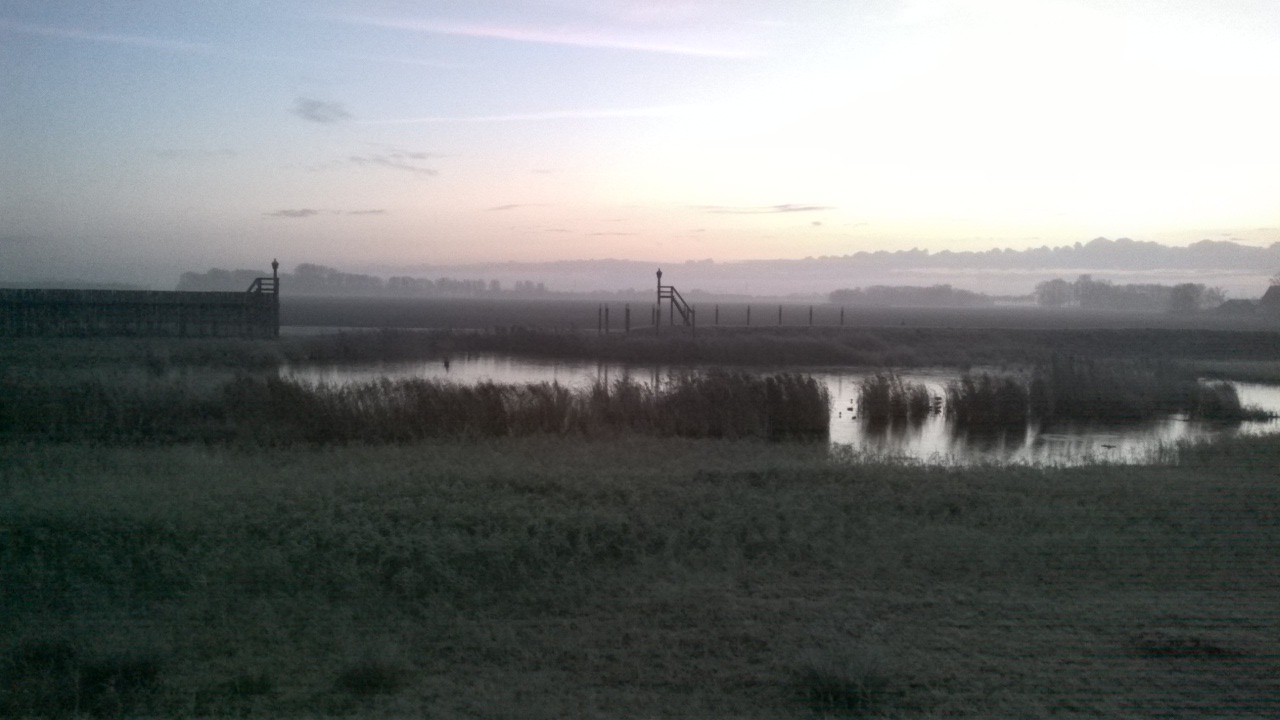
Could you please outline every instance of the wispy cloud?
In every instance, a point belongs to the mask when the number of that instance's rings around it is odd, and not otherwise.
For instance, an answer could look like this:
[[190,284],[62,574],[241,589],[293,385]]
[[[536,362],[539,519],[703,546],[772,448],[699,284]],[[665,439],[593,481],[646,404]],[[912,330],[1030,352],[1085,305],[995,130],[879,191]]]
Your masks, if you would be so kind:
[[318,215],[321,211],[309,208],[304,208],[300,209],[283,209],[269,213],[265,213],[267,216],[274,217],[298,219],[299,218],[306,218]]
[[299,117],[309,121],[326,124],[330,124],[349,119],[353,116],[340,103],[310,98],[298,97],[291,112]]
[[739,207],[725,206],[693,206],[698,210],[709,213],[720,214],[766,214],[825,211],[836,209],[832,206],[785,204],[780,205]]
[[361,62],[401,65],[417,67],[425,67],[441,69],[459,69],[463,66],[455,62],[450,62],[403,56],[374,55],[343,53],[337,53],[335,57]]
[[0,29],[40,36],[142,47],[172,51],[208,53],[218,50],[218,46],[208,43],[184,41],[133,35],[96,32],[85,30],[19,22],[10,20],[0,19]]
[[323,214],[355,216],[374,216],[387,214],[387,210],[383,209],[334,210],[321,210],[309,208],[283,209],[268,213],[264,213],[265,216],[292,219],[308,218]]
[[547,203],[525,203],[521,204],[506,204],[484,208],[485,211],[490,212],[501,212],[523,208],[536,207],[545,207]]
[[346,162],[359,166],[370,166],[381,167],[431,176],[438,175],[438,171],[415,163],[431,156],[425,153],[392,153],[390,154],[375,154],[359,156],[350,156]]
[[236,151],[226,148],[211,150],[188,149],[182,148],[167,148],[154,151],[157,157],[165,159],[177,159],[181,160],[194,159],[231,158],[238,156]]
[[570,120],[652,117],[662,117],[693,112],[696,108],[685,106],[657,106],[637,108],[608,108],[564,110],[530,113],[518,113],[494,115],[460,116],[436,116],[360,121],[364,124],[374,125],[395,124],[493,123],[514,122],[530,122]]
[[603,28],[561,28],[424,20],[362,16],[345,16],[337,19],[359,24],[392,29],[442,35],[460,36],[529,43],[548,44],[577,47],[733,59],[751,57],[750,53],[735,49],[698,44],[690,44],[646,37],[636,37]]
[[347,62],[351,61],[449,69],[462,67],[456,63],[404,56],[335,53],[315,56],[248,52],[241,48],[231,47],[209,42],[196,42],[127,34],[108,33],[0,19],[0,32],[8,31],[53,38],[139,47],[168,51],[221,55],[236,58],[251,58],[267,61],[308,64],[321,63]]

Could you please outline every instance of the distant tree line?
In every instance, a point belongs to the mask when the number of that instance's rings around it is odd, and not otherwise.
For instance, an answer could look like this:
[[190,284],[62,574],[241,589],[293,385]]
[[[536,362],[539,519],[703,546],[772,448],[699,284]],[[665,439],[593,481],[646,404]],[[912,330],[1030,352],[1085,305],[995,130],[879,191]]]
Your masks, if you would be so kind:
[[837,257],[825,256],[816,260],[849,262],[863,267],[1011,269],[1090,268],[1116,270],[1182,269],[1187,270],[1222,269],[1253,271],[1261,267],[1273,267],[1280,263],[1280,241],[1265,247],[1252,247],[1229,241],[1202,240],[1185,247],[1166,246],[1155,242],[1122,238],[1115,240],[1097,238],[1089,242],[1053,247],[1045,246],[1020,250],[994,248],[986,251],[931,251],[920,249],[894,251],[864,251]]
[[912,286],[872,286],[865,288],[837,289],[829,294],[829,299],[832,304],[863,306],[931,306],[950,307],[965,306],[969,307],[994,305],[994,299],[986,294],[954,288],[948,284],[936,284],[928,287]]
[[[504,288],[499,280],[459,279],[444,277],[435,279],[395,276],[386,279],[376,276],[345,272],[318,264],[304,263],[296,266],[293,272],[280,274],[282,286],[285,292],[306,295],[373,296],[406,297],[533,297],[553,294],[541,282],[517,281],[512,288]],[[178,291],[245,291],[255,278],[266,276],[266,272],[246,269],[228,270],[214,268],[204,273],[186,272],[181,275],[177,287]]]
[[1225,294],[1221,288],[1211,288],[1199,283],[1185,283],[1176,285],[1146,284],[1131,284],[1117,285],[1105,280],[1095,280],[1088,274],[1079,276],[1073,283],[1057,278],[1037,284],[1034,294],[1038,305],[1049,307],[1076,307],[1092,309],[1162,312],[1186,314],[1214,308],[1225,302]]

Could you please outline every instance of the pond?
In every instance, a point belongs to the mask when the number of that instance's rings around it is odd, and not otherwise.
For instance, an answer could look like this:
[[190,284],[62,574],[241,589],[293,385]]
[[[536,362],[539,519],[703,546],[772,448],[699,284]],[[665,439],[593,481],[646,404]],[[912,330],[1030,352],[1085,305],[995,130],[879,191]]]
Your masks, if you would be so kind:
[[[855,452],[875,456],[898,457],[947,464],[983,462],[1071,465],[1097,461],[1125,463],[1142,462],[1163,444],[1232,436],[1280,433],[1280,420],[1250,421],[1231,423],[1191,420],[1177,415],[1140,423],[1104,424],[1083,422],[1045,426],[1033,423],[1020,432],[993,434],[963,432],[942,413],[915,424],[873,425],[856,415],[859,384],[871,371],[837,368],[776,368],[758,372],[794,372],[809,375],[826,385],[832,399],[830,443],[850,446]],[[280,375],[312,383],[342,384],[388,378],[426,378],[466,384],[487,381],[503,384],[554,382],[573,388],[587,387],[599,380],[611,381],[623,377],[658,385],[673,370],[686,369],[666,366],[641,366],[583,361],[546,361],[476,354],[454,357],[446,361],[285,366]],[[1280,386],[1235,382],[1242,404],[1280,413]],[[904,381],[924,384],[934,396],[944,396],[946,385],[960,375],[951,369],[900,373]]]

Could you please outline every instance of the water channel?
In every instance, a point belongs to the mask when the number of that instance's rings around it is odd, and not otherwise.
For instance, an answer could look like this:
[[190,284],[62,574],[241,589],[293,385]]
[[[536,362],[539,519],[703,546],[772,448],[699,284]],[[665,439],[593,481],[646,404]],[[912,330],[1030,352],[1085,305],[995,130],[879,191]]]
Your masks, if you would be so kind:
[[[1084,423],[1056,424],[1049,428],[1030,423],[1023,432],[978,435],[961,432],[944,414],[932,415],[920,423],[875,427],[855,415],[859,383],[870,371],[839,368],[776,368],[758,372],[795,372],[810,375],[827,386],[832,400],[830,443],[847,445],[859,453],[949,464],[983,462],[1071,465],[1097,461],[1123,463],[1142,462],[1162,444],[1233,436],[1280,433],[1280,419],[1231,423],[1190,420],[1176,415],[1141,423],[1113,424]],[[287,366],[280,375],[309,383],[343,384],[381,379],[421,378],[468,384],[489,381],[501,384],[554,382],[573,388],[588,387],[598,380],[610,381],[624,377],[658,385],[673,371],[687,368],[576,361],[545,361],[489,355],[466,355],[445,361]],[[1280,386],[1234,382],[1242,404],[1280,413]],[[943,369],[899,373],[904,381],[924,384],[934,396],[944,396],[946,384],[958,377],[957,371]]]

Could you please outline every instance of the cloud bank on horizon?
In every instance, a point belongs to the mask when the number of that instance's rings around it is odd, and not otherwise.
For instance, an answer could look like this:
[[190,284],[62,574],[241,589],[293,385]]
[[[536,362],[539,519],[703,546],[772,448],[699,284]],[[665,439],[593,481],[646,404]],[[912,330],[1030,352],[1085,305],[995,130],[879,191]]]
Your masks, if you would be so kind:
[[1021,248],[1125,236],[1174,244],[1227,236],[1257,246],[1280,240],[1280,135],[1274,127],[1280,104],[1280,6],[1246,0],[1111,3],[1100,0],[891,0],[875,3],[583,0],[410,4],[397,0],[258,3],[241,0],[178,7],[164,0],[117,4],[22,0],[0,6],[0,212],[9,235],[31,240],[0,245],[0,267],[50,277],[95,271],[124,274],[252,263],[262,254],[330,264],[433,264],[613,257],[660,260],[778,258],[849,254],[860,250]]

